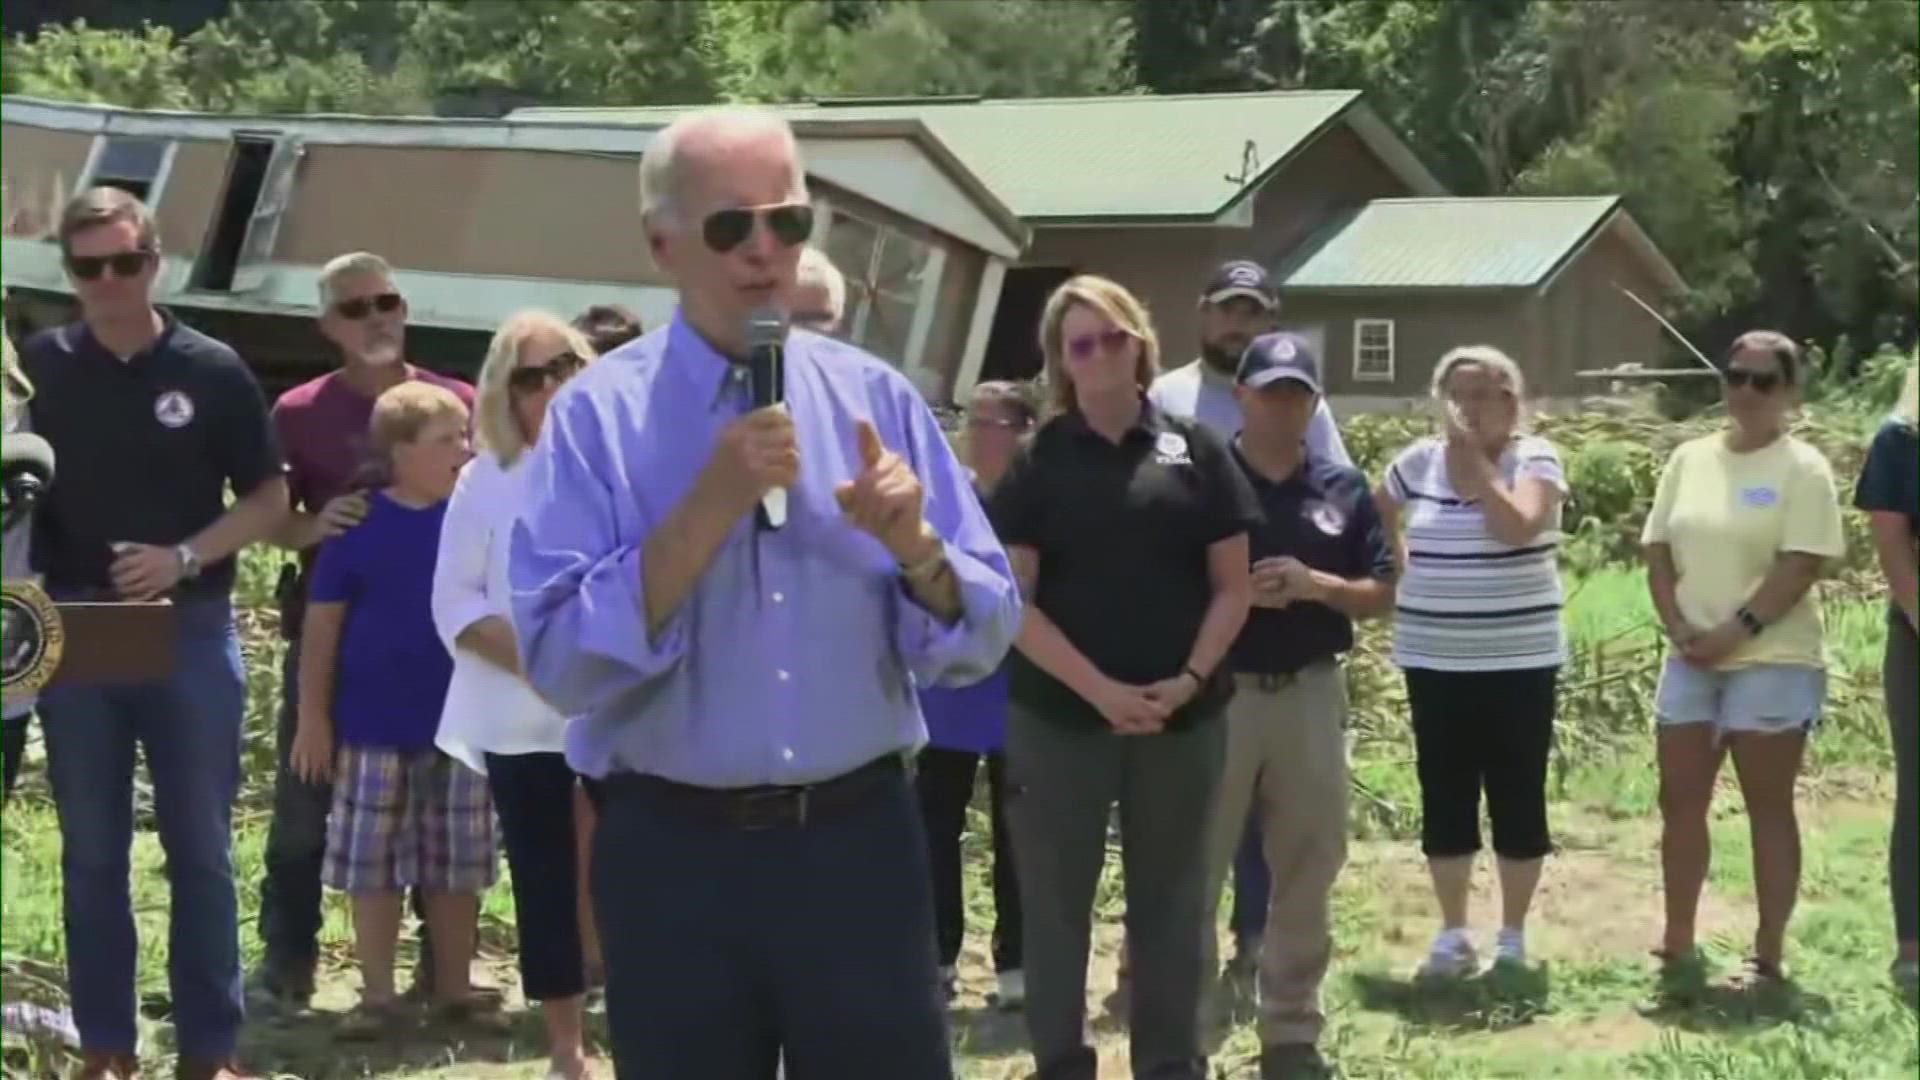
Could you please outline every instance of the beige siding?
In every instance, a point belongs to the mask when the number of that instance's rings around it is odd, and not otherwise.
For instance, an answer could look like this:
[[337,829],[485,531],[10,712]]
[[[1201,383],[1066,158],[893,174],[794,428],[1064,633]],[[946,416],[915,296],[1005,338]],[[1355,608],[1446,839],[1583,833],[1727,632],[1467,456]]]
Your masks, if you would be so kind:
[[1349,127],[1341,123],[1309,145],[1254,197],[1255,224],[1252,236],[1228,232],[1217,232],[1216,255],[1221,259],[1250,256],[1272,266],[1337,213],[1376,199],[1408,196],[1415,192],[1383,163]]
[[230,142],[178,141],[169,174],[155,207],[164,252],[180,256],[198,255],[209,236],[223,195],[232,150]]
[[5,236],[36,237],[51,234],[55,229],[61,204],[69,197],[87,160],[92,143],[91,134],[59,131],[10,123],[0,128],[0,173],[5,183]]
[[361,146],[310,146],[274,258],[284,263],[319,264],[344,251],[377,250],[397,266],[430,271],[666,285],[646,252],[638,217],[635,159],[524,151]]

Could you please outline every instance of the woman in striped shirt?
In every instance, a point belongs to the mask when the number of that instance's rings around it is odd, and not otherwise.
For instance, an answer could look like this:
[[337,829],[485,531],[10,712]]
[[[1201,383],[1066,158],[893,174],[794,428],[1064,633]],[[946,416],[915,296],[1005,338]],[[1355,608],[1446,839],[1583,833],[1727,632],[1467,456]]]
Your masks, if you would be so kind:
[[1406,677],[1422,795],[1422,840],[1443,922],[1420,973],[1427,976],[1464,976],[1478,969],[1478,957],[1467,930],[1468,895],[1474,857],[1480,848],[1479,798],[1486,793],[1503,903],[1503,926],[1496,939],[1495,963],[1525,965],[1524,924],[1550,842],[1545,805],[1545,783],[1556,703],[1556,678],[1565,656],[1556,550],[1566,480],[1551,444],[1519,430],[1526,388],[1516,363],[1492,346],[1452,349],[1435,365],[1431,391],[1446,415],[1445,434],[1417,440],[1393,461],[1376,496],[1388,533],[1401,536],[1402,573],[1397,594],[1393,655]]

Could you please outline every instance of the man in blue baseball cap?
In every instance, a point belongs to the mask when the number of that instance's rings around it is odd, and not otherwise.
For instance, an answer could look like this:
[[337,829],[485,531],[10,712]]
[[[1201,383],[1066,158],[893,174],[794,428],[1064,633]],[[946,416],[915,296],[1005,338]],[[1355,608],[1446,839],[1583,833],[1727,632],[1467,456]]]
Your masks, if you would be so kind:
[[1254,337],[1238,363],[1233,394],[1241,420],[1231,453],[1259,498],[1260,522],[1249,532],[1255,595],[1253,609],[1228,658],[1237,689],[1228,707],[1228,751],[1208,836],[1208,897],[1213,911],[1250,815],[1257,827],[1273,887],[1258,953],[1263,1079],[1324,1075],[1317,1043],[1324,1024],[1319,991],[1331,957],[1330,892],[1345,860],[1348,780],[1344,735],[1346,704],[1339,656],[1354,647],[1353,621],[1389,611],[1394,596],[1395,560],[1362,472],[1314,451],[1309,441],[1313,419],[1322,407],[1319,363],[1308,340],[1287,332]]
[[[1206,284],[1199,299],[1201,337],[1199,358],[1154,380],[1148,398],[1163,411],[1177,417],[1197,419],[1228,440],[1240,429],[1242,416],[1234,395],[1234,378],[1237,365],[1254,336],[1276,329],[1280,305],[1278,292],[1265,267],[1250,259],[1233,259],[1220,265]],[[1230,924],[1238,945],[1230,966],[1240,975],[1250,975],[1257,966],[1257,943],[1263,931],[1269,884],[1261,858],[1258,830],[1250,823],[1235,869],[1234,906]],[[1332,414],[1322,399],[1315,407],[1307,429],[1306,442],[1316,458],[1343,464],[1351,464]]]

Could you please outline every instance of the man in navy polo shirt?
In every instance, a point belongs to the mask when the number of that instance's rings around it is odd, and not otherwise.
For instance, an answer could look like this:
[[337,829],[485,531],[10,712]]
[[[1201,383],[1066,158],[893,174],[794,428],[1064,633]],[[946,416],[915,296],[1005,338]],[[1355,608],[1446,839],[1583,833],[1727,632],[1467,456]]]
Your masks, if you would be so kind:
[[129,889],[135,753],[148,763],[171,894],[169,973],[180,1080],[239,1080],[233,1057],[243,1013],[230,816],[239,781],[245,682],[230,600],[237,552],[277,531],[289,505],[282,463],[259,386],[233,350],[152,307],[159,248],[152,211],[127,192],[101,186],[74,197],[62,214],[57,236],[83,321],[36,335],[22,347],[23,365],[36,388],[30,419],[56,452],[61,473],[36,514],[32,558],[55,599],[173,600],[175,666],[170,676],[146,683],[52,688],[41,697],[51,785],[60,820],[68,971],[74,1017],[85,1051],[80,1080],[120,1080],[138,1070],[135,992],[138,950]]
[[[1250,533],[1255,605],[1228,658],[1238,689],[1228,708],[1228,757],[1208,835],[1208,911],[1214,909],[1250,811],[1256,818],[1273,887],[1259,960],[1262,1079],[1322,1075],[1325,1067],[1315,1046],[1324,1023],[1318,992],[1331,956],[1329,893],[1345,860],[1348,776],[1344,735],[1346,703],[1339,656],[1354,646],[1352,620],[1386,613],[1393,600],[1394,558],[1361,471],[1312,452],[1307,435],[1322,396],[1318,362],[1305,338],[1275,332],[1254,338],[1237,368],[1235,394],[1243,420],[1231,454],[1258,496],[1260,519]],[[1208,934],[1207,972],[1216,970],[1215,937]]]

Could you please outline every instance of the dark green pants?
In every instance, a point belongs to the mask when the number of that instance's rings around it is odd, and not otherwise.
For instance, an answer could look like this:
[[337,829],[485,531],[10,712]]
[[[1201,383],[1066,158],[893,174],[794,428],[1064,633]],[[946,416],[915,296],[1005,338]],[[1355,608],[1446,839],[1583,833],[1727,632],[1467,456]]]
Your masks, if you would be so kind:
[[1104,860],[1110,812],[1117,802],[1120,811],[1127,934],[1131,952],[1131,1056],[1133,1076],[1146,1080],[1202,1080],[1206,1075],[1196,1008],[1202,988],[1203,934],[1214,933],[1212,914],[1205,910],[1206,834],[1226,752],[1224,716],[1215,715],[1186,730],[1151,736],[1125,736],[1039,715],[1015,706],[1010,717],[1007,742],[1008,804],[1025,925],[1026,1014],[1031,1044],[1041,1080],[1090,1080],[1095,1074],[1095,1055],[1085,1039],[1086,977],[1094,898]]

